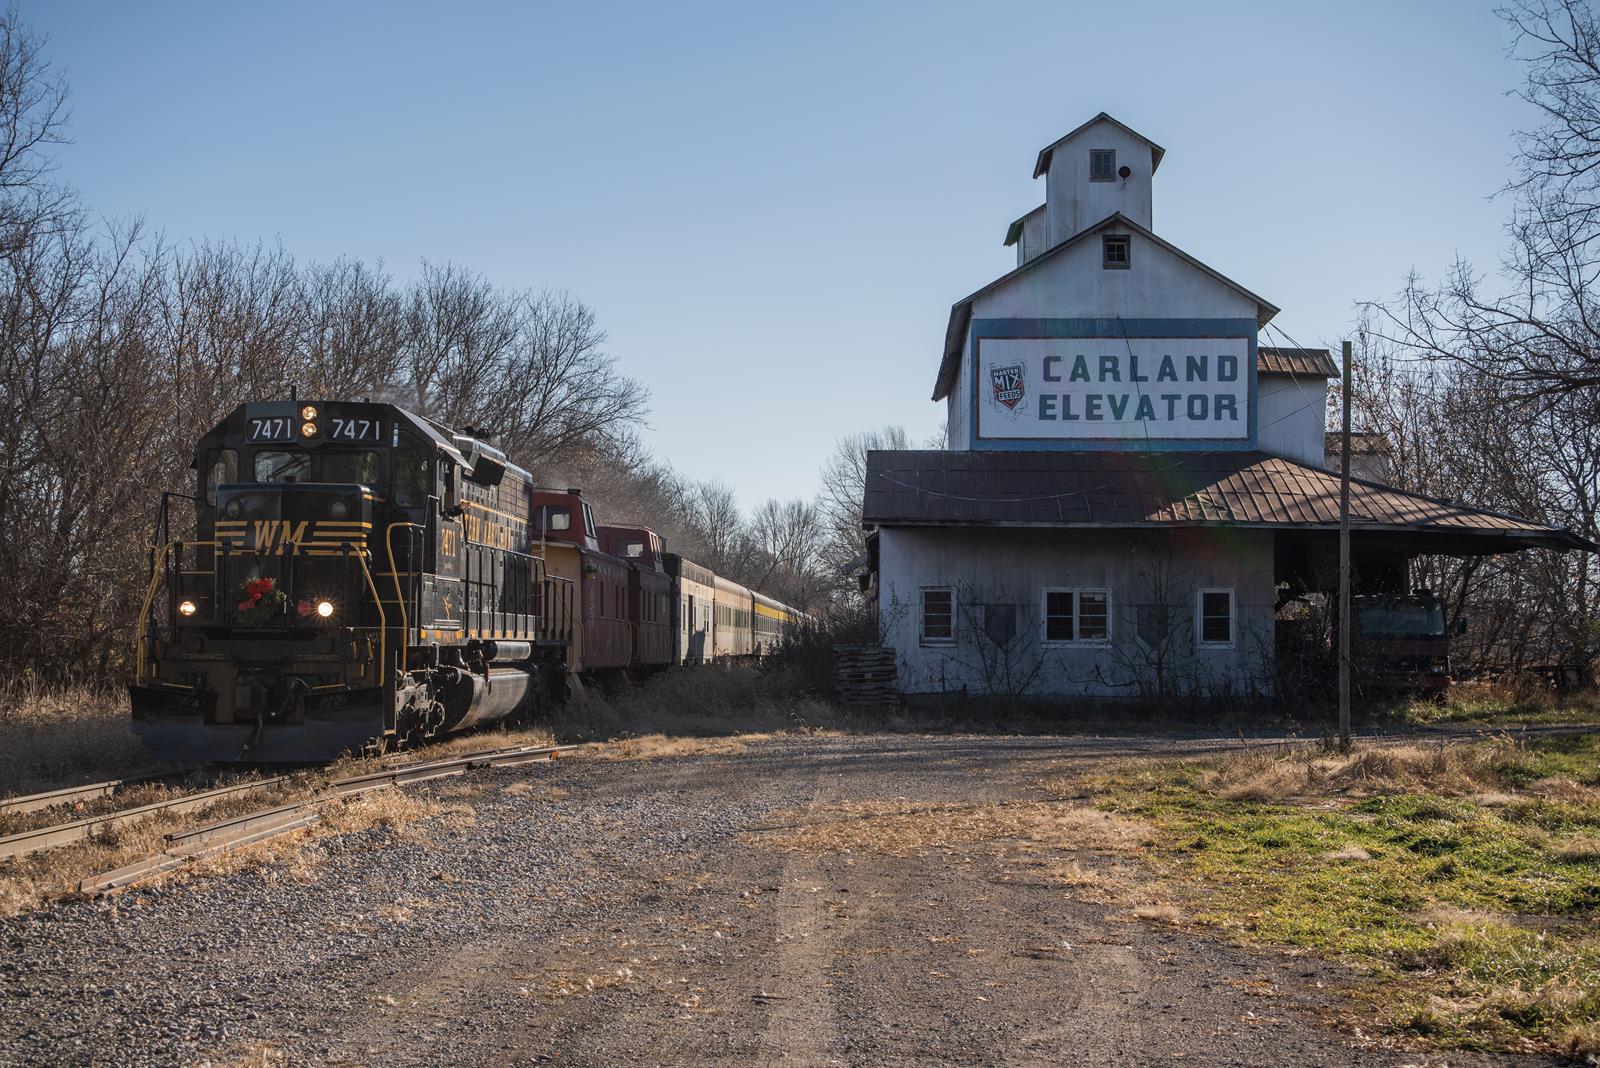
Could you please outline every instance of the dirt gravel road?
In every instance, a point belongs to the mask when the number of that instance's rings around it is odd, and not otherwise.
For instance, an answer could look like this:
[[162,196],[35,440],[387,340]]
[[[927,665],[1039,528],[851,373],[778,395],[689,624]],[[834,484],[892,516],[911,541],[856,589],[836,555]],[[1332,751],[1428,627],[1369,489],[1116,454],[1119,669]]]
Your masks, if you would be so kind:
[[[1306,957],[1249,952],[1185,929],[1136,918],[1097,891],[1102,879],[1127,877],[1126,861],[1082,841],[1014,850],[1003,841],[943,828],[938,815],[970,804],[1038,804],[1051,780],[1110,754],[1195,752],[1225,742],[885,736],[780,738],[733,752],[652,760],[573,760],[415,788],[451,810],[408,826],[321,839],[264,865],[0,921],[0,1064],[106,1064],[1021,1065],[1470,1065],[1512,1060],[1389,1050],[1330,1020],[1351,975]],[[795,830],[830,826],[849,842],[853,823],[887,810],[935,817],[900,855],[816,848]]]

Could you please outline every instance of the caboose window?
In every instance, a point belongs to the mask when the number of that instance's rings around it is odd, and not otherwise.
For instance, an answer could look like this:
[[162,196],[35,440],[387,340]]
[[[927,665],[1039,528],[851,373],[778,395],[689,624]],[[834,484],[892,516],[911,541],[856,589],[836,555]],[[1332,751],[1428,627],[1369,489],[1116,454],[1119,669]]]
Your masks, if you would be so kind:
[[565,531],[571,528],[571,517],[570,510],[564,507],[542,506],[536,511],[535,522],[541,529],[551,531]]
[[257,451],[254,460],[254,476],[257,483],[292,483],[309,481],[310,469],[310,456],[305,450]]
[[215,506],[216,502],[216,492],[219,485],[238,481],[238,453],[232,449],[218,449],[211,454],[211,462],[207,471],[205,497],[207,504]]
[[348,483],[359,484],[370,488],[377,484],[379,468],[379,457],[377,452],[372,450],[330,450],[324,452],[322,458],[322,481],[329,483]]

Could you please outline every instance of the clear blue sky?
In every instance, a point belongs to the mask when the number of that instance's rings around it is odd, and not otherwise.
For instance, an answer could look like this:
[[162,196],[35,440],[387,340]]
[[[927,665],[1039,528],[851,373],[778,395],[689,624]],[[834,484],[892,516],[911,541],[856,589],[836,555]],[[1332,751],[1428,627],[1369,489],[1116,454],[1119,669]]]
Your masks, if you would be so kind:
[[653,391],[649,444],[686,474],[731,482],[747,507],[768,496],[810,495],[817,469],[842,433],[899,422],[920,439],[938,426],[944,408],[929,401],[949,305],[1014,264],[1001,242],[1007,222],[1043,201],[1043,183],[1030,179],[1036,150],[1103,109],[1168,149],[1155,186],[1155,228],[1166,238],[1285,309],[1276,323],[1305,345],[1338,341],[1358,299],[1392,295],[1412,267],[1435,278],[1459,252],[1489,270],[1499,258],[1506,204],[1487,199],[1508,178],[1512,129],[1532,121],[1527,108],[1504,95],[1520,78],[1489,2],[880,4],[54,3],[23,0],[23,18],[49,37],[47,53],[71,80],[74,144],[62,150],[62,172],[105,217],[142,216],[171,240],[279,240],[300,259],[379,259],[403,279],[424,259],[461,262],[506,286],[568,288],[596,309],[624,369]]

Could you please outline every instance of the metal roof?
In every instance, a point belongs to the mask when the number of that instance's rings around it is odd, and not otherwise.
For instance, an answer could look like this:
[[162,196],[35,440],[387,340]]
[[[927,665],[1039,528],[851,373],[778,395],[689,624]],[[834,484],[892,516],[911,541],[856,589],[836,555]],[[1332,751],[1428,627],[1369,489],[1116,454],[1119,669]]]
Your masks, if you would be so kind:
[[[957,526],[1150,528],[1225,526],[1336,531],[1339,524],[1339,475],[1258,451],[1180,452],[944,451],[869,451],[862,522],[870,526]],[[1438,552],[1494,552],[1534,545],[1600,551],[1599,547],[1570,532],[1363,480],[1351,479],[1351,524],[1354,532],[1425,535]]]
[[1026,222],[1031,217],[1046,210],[1047,204],[1041,204],[1009,224],[1004,242],[1004,246],[1008,247],[1016,243],[1021,239]]
[[1087,128],[1101,121],[1107,121],[1150,147],[1152,152],[1152,174],[1158,169],[1165,152],[1162,147],[1103,111],[1039,151],[1033,176],[1036,179],[1048,172],[1055,149]]
[[1340,378],[1341,374],[1328,349],[1318,348],[1291,348],[1258,346],[1257,370],[1261,373],[1273,373],[1326,378]]
[[1093,234],[1112,226],[1138,234],[1258,305],[1257,320],[1263,326],[1274,317],[1280,309],[1119,212],[1116,212],[1032,258],[956,303],[951,309],[943,355],[932,398],[936,402],[947,396],[954,385],[973,303],[977,298],[1008,283],[1022,273],[1033,269]]

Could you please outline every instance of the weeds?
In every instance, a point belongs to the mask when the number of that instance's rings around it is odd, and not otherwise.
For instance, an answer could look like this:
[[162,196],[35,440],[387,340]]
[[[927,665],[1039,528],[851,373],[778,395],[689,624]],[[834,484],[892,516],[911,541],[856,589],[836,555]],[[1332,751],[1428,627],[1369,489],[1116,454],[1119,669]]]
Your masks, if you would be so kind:
[[50,789],[76,782],[87,782],[153,770],[154,762],[132,731],[126,696],[114,690],[85,686],[49,689],[31,681],[0,687],[0,795],[18,795]]
[[1149,823],[1157,842],[1150,855],[1195,922],[1222,929],[1245,941],[1307,947],[1367,969],[1374,977],[1372,1001],[1386,1025],[1449,1045],[1487,1049],[1542,1048],[1573,1053],[1595,1052],[1600,986],[1600,739],[1585,737],[1370,749],[1339,757],[1310,747],[1262,749],[1213,760],[1114,766],[1089,782],[1098,803],[1111,812]]

